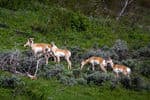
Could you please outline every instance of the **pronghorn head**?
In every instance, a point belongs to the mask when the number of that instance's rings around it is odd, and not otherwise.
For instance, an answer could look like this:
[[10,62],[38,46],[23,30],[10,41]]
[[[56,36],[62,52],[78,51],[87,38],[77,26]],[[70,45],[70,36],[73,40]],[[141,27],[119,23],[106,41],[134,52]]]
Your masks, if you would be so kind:
[[34,41],[34,38],[29,38],[26,43],[25,45],[24,43],[24,47],[29,46],[30,46],[34,43],[33,39]]
[[86,60],[82,60],[80,66],[81,66],[81,70],[82,69],[86,62]]
[[114,65],[114,64],[111,58],[109,56],[108,59],[105,60],[108,67],[108,63],[111,67],[112,69]]

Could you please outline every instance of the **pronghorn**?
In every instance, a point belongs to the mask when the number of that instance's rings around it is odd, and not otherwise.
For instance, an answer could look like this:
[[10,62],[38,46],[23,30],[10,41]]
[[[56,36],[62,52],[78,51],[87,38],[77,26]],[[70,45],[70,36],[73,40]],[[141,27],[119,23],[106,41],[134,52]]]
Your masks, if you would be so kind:
[[60,62],[60,57],[64,57],[66,60],[68,64],[68,69],[71,69],[71,60],[70,62],[71,52],[69,50],[65,49],[60,49],[53,43],[55,42],[51,42],[51,47],[52,45],[51,50],[53,54],[56,58],[56,61],[59,62]]
[[[24,47],[28,46],[31,47],[31,48],[33,52],[36,57],[39,56],[36,54],[41,53],[45,54],[45,52],[44,52],[46,48],[50,51],[51,47],[51,45],[50,44],[42,43],[34,43],[33,39],[34,41],[34,38],[29,38],[26,43],[25,45],[24,43]],[[46,57],[46,54],[45,56],[46,60],[46,64],[48,64],[48,59],[50,58]],[[54,60],[55,62],[55,59]]]
[[106,65],[107,67],[106,60],[102,59],[104,58],[98,57],[93,56],[87,59],[82,61],[81,64],[81,71],[83,67],[83,66],[88,63],[92,64],[92,70],[95,70],[95,66],[94,68],[95,65],[100,65],[101,70],[105,72],[107,72],[105,68]]
[[126,76],[130,77],[131,71],[132,70],[128,67],[124,65],[114,64],[111,58],[109,58],[108,62],[107,60],[107,65],[109,63],[111,65],[111,69],[112,67],[114,74],[115,72],[116,77],[119,77],[119,73],[121,73],[125,75]]

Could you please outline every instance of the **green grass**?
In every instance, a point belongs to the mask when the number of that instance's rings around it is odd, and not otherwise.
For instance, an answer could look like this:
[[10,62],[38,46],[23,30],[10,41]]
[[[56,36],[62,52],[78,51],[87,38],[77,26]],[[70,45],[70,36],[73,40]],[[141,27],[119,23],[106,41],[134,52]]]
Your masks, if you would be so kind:
[[[8,88],[0,88],[0,97],[5,99],[9,100],[13,98],[16,100],[21,100],[19,99],[26,100],[39,99],[50,100],[48,99],[55,100],[93,100],[97,100],[101,99],[106,100],[127,100],[148,100],[149,96],[150,98],[150,93],[145,91],[138,92],[121,88],[117,88],[113,90],[109,90],[111,89],[107,86],[98,86],[92,85],[94,86],[83,85],[67,86],[60,84],[57,80],[53,79],[46,80],[41,78],[40,78],[37,80],[30,80],[30,79],[26,77],[16,76],[21,78],[21,80],[25,82],[25,87],[23,88],[10,89]],[[13,75],[7,72],[2,72],[1,70],[1,75],[6,75],[10,76]],[[23,92],[20,92],[21,91]]]
[[[28,10],[23,10],[13,11],[1,8],[0,9],[0,23],[2,24],[6,24],[10,28],[6,28],[0,27],[0,43],[1,47],[0,50],[2,51],[8,49],[14,49],[14,48],[26,50],[23,47],[23,45],[29,37],[33,37],[35,38],[35,42],[40,42],[49,43],[52,41],[56,42],[56,44],[60,47],[65,46],[69,47],[73,46],[77,46],[84,48],[92,48],[95,43],[100,47],[104,45],[106,45],[110,46],[114,43],[116,39],[122,39],[126,41],[127,41],[128,45],[130,48],[134,48],[134,46],[138,46],[141,47],[148,44],[150,36],[147,31],[143,31],[142,29],[138,29],[134,30],[130,27],[124,25],[120,23],[117,23],[111,19],[100,18],[98,19],[91,19],[79,13],[75,13],[71,11],[62,8],[58,8],[52,7],[50,8],[45,10],[45,12],[44,12],[40,10],[36,11]],[[83,29],[80,27],[86,28],[86,31],[78,31],[78,29]],[[37,28],[40,30],[33,30],[32,27]]]

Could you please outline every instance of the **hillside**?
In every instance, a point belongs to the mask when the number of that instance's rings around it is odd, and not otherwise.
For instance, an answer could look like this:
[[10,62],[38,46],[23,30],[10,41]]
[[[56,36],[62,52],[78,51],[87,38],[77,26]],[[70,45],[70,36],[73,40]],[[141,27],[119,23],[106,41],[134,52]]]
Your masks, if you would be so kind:
[[[150,96],[149,92],[150,90],[150,66],[149,68],[150,60],[150,29],[149,22],[150,12],[148,2],[148,0],[139,0],[131,5],[127,10],[127,12],[123,15],[119,21],[116,20],[116,16],[118,12],[118,4],[117,0],[108,2],[109,1],[104,2],[95,0],[92,1],[88,0],[82,0],[78,2],[75,0],[67,2],[64,0],[28,0],[24,1],[20,0],[0,0],[0,63],[1,73],[0,82],[0,97],[6,99],[26,99],[63,100],[97,100],[102,99],[106,100],[111,98],[111,100],[127,100],[125,99],[134,100],[147,100]],[[30,48],[26,48],[23,46],[29,38],[34,38],[35,43],[49,43],[53,42],[60,48],[66,49],[70,50],[72,54],[71,59],[73,66],[72,70],[68,70],[66,62],[62,60],[59,65],[50,59],[48,65],[45,65],[43,58],[39,67],[37,76],[37,80],[32,80],[24,74],[29,71],[32,74],[34,74],[37,59],[33,55]],[[131,79],[124,77],[116,79],[112,71],[108,71],[108,73],[102,73],[98,67],[95,72],[87,69],[91,65],[87,65],[82,71],[79,69],[81,61],[92,56],[111,57],[115,63],[126,65],[132,70]],[[24,75],[14,74],[14,69],[20,71]],[[103,9],[105,2],[107,5],[107,12]]]

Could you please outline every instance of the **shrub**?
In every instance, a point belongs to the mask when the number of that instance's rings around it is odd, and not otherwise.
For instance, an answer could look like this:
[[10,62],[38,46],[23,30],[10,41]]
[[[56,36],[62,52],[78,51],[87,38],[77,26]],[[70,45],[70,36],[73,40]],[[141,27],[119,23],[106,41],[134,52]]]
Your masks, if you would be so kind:
[[30,72],[31,74],[35,74],[34,73],[36,69],[37,64],[37,60],[40,59],[38,67],[39,67],[39,69],[44,67],[45,65],[45,57],[44,59],[41,55],[41,57],[37,59],[31,52],[26,52],[26,54],[25,52],[23,56],[22,54],[22,56],[19,63],[19,65],[21,66],[17,67],[17,70],[24,73],[25,72]]
[[131,82],[130,78],[123,76],[122,76],[120,80],[120,82],[123,86],[124,87],[128,89],[132,88],[131,87]]
[[61,75],[60,80],[59,78],[60,83],[63,83],[61,84],[72,86],[77,84],[77,80],[76,82],[75,78],[69,78],[71,77]]
[[132,56],[134,57],[132,58],[138,58],[138,59],[142,57],[150,57],[150,47],[146,46],[147,47],[143,47],[133,52]]
[[116,41],[114,45],[113,44],[112,50],[114,50],[119,57],[119,59],[117,60],[121,61],[122,59],[126,59],[128,55],[128,49],[126,41],[124,41],[119,39],[117,40]]
[[122,64],[123,64],[129,67],[130,69],[131,67],[131,71],[138,71],[139,69],[139,62],[137,60],[133,59],[128,59],[126,60],[122,60]]
[[106,52],[105,52],[100,49],[94,50],[96,49],[90,49],[90,50],[82,55],[82,58],[85,59],[90,58],[88,57],[95,56],[106,57],[107,56]]
[[77,46],[73,46],[75,47],[70,47],[71,55],[71,60],[73,65],[74,65],[80,62],[81,61],[81,57],[83,49]]
[[[36,59],[32,53],[27,51],[28,52],[21,52],[18,50],[14,51],[0,53],[0,65],[1,69],[9,71],[15,73],[16,71],[16,70],[22,73],[28,72],[29,70],[32,74],[36,71],[35,70],[37,63],[37,57]],[[45,58],[41,57],[40,59],[41,59],[39,64],[39,68],[43,68],[41,67],[45,66]]]
[[0,65],[1,69],[10,71],[14,72],[17,66],[18,68],[20,59],[21,55],[21,52],[18,50],[9,52],[1,53],[0,56]]
[[143,79],[138,76],[136,76],[132,78],[131,81],[131,88],[135,90],[143,90],[144,89],[144,85],[145,83]]
[[62,74],[64,66],[59,64],[54,64],[56,65],[47,65],[42,68],[44,69],[39,69],[39,74],[38,75],[43,77],[47,79],[49,79],[53,77],[57,77],[55,78],[61,77],[58,75]]
[[74,69],[73,72],[72,72],[75,78],[79,78],[81,75],[81,70],[79,69]]
[[41,65],[42,68],[39,68],[38,72],[38,76],[41,77],[48,79],[53,78],[58,78],[59,80],[60,76],[61,74],[62,76],[64,69],[64,68],[63,64],[59,64],[51,63],[52,64],[45,65],[45,63],[42,67]]
[[90,84],[91,82],[97,85],[103,85],[103,83],[111,79],[109,74],[105,73],[101,73],[98,71],[95,72],[86,76],[88,77],[85,79],[87,79],[87,83]]
[[150,78],[150,65],[149,67],[150,63],[146,62],[143,62],[141,65],[140,69],[140,73],[145,76],[149,78]]
[[45,77],[48,78],[57,77],[58,74],[62,72],[60,69],[56,68],[57,69],[52,69],[45,72]]
[[23,81],[17,77],[15,76],[10,77],[6,76],[1,76],[0,79],[0,86],[6,88],[13,88],[13,89],[19,86],[24,86],[25,85]]
[[87,80],[83,78],[80,78],[76,79],[77,83],[81,85],[86,85],[87,84]]

